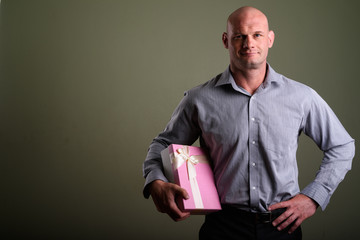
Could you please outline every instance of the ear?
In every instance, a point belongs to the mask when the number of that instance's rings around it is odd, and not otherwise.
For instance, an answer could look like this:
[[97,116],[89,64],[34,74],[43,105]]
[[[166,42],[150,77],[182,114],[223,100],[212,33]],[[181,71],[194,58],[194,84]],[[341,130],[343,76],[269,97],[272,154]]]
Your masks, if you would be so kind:
[[225,31],[222,35],[222,41],[225,48],[228,49],[228,37],[226,32]]
[[271,29],[268,34],[268,40],[269,42],[268,45],[270,49],[273,45],[275,37],[275,34]]

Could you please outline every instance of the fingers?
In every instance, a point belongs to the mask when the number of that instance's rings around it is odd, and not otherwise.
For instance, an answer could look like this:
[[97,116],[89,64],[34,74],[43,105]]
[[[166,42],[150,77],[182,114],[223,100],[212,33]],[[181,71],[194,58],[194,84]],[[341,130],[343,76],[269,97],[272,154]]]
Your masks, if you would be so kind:
[[300,194],[287,201],[281,202],[273,205],[269,207],[269,210],[274,210],[280,208],[286,208],[286,211],[273,221],[272,224],[280,231],[290,226],[289,233],[294,232],[301,224],[304,220],[312,216],[316,212],[317,205],[314,201],[305,195]]
[[184,219],[190,216],[190,213],[181,211],[176,203],[176,198],[180,198],[187,199],[190,197],[189,196],[185,189],[182,188],[175,184],[163,182],[164,181],[154,181],[151,186],[150,191],[153,200],[155,204],[158,211],[164,213],[166,213],[175,221],[185,220]]
[[190,216],[190,213],[188,212],[182,212],[179,208],[176,202],[176,199],[188,199],[189,197],[185,189],[182,188],[174,184],[174,192],[169,196],[171,196],[165,204],[164,204],[166,208],[164,212],[168,214],[174,221],[180,221],[185,219]]
[[188,212],[182,212],[179,208],[176,202],[176,198],[181,198],[188,199],[189,197],[186,192],[179,190],[178,193],[180,193],[179,195],[175,194],[175,198],[172,198],[171,201],[169,201],[167,210],[165,212],[175,221],[180,221],[185,219],[190,216],[190,213]]
[[302,221],[298,220],[296,221],[295,221],[293,225],[288,232],[290,235],[292,233],[301,225]]
[[180,210],[175,202],[171,202],[171,203],[168,210],[165,212],[175,221],[180,221],[185,219],[190,216],[190,213],[188,212],[183,212]]
[[285,202],[280,202],[272,205],[270,206],[269,206],[268,210],[271,211],[276,209],[287,208],[288,206],[287,201],[283,201]]
[[189,196],[186,190],[175,184],[172,185],[172,186],[174,189],[175,195],[180,197],[184,199],[189,199]]
[[305,219],[305,218],[298,217],[296,214],[292,214],[288,217],[285,217],[285,220],[280,220],[284,218],[280,218],[285,214],[283,214],[276,219],[276,223],[274,220],[273,225],[273,226],[277,226],[277,228],[280,232],[281,231],[289,227],[290,227],[289,231],[287,232],[290,234],[296,230],[301,224]]
[[[280,230],[284,229],[287,225],[291,223],[288,222],[295,217],[292,212],[289,211],[291,210],[287,210],[272,222],[273,226],[277,226],[278,230]],[[291,218],[289,217],[292,216]],[[282,223],[284,224],[281,224]],[[282,225],[279,225],[280,224]]]

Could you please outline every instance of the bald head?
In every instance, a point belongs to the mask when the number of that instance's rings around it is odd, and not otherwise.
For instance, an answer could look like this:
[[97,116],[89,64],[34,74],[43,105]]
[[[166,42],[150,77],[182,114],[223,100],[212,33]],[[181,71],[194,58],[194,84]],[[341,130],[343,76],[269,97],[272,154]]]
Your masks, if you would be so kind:
[[238,9],[229,15],[227,22],[227,33],[233,26],[238,24],[240,23],[255,22],[262,25],[268,30],[269,30],[268,21],[266,15],[259,10],[253,7],[247,6]]
[[230,56],[230,67],[232,72],[236,72],[238,70],[245,71],[255,69],[262,69],[264,72],[266,68],[266,60],[268,53],[268,49],[272,47],[275,38],[274,32],[269,30],[268,21],[264,13],[253,7],[242,7],[233,12],[228,18],[227,25],[227,32],[224,32],[222,36],[224,47],[229,50]]

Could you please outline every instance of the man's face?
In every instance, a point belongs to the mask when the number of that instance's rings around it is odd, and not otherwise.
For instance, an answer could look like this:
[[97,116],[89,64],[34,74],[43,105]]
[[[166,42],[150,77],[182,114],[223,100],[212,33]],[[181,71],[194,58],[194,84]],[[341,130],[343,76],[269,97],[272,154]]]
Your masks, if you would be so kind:
[[228,23],[227,32],[223,34],[223,41],[225,48],[229,49],[230,59],[230,63],[232,70],[256,69],[262,66],[266,65],[266,61],[268,53],[268,49],[272,47],[274,38],[274,33],[268,30],[268,24],[265,16],[253,13],[255,14],[247,14],[230,19]]

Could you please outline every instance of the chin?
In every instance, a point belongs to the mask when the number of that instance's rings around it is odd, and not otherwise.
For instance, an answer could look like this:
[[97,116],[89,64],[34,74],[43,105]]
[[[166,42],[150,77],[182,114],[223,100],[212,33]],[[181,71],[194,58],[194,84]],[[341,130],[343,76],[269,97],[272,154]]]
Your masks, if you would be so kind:
[[264,64],[257,62],[243,62],[242,65],[248,69],[258,69]]

